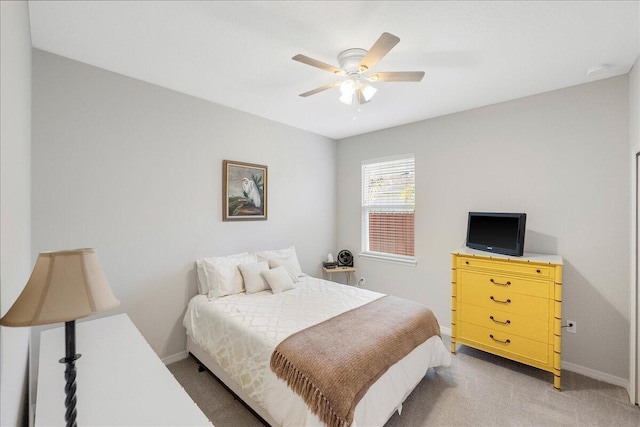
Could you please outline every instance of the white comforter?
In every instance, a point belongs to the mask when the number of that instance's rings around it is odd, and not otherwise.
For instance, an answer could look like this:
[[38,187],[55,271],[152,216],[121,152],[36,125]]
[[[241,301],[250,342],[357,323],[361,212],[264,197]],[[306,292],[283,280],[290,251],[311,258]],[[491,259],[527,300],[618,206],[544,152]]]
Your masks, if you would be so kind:
[[[310,412],[302,400],[290,390],[284,382],[276,377],[269,367],[270,357],[276,346],[289,335],[383,296],[383,294],[304,276],[294,289],[277,294],[266,291],[253,294],[236,294],[210,301],[205,295],[198,295],[190,301],[183,322],[188,334],[196,344],[207,351],[212,357],[244,390],[248,395],[268,410],[271,416],[281,425],[322,425],[319,419]],[[355,425],[382,425],[413,389],[431,366],[449,366],[450,356],[439,337],[432,337],[395,365],[375,383],[356,408]],[[390,400],[388,387],[404,396],[398,401]],[[406,366],[398,366],[406,360]]]

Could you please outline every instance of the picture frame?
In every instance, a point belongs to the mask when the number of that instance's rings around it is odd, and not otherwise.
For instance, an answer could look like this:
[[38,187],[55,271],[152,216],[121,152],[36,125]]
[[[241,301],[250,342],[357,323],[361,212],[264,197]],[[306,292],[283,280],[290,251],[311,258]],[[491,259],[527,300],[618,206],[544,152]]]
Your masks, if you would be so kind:
[[236,221],[267,220],[268,194],[267,188],[268,176],[268,166],[229,160],[223,160],[222,199],[223,212],[222,217],[223,221]]

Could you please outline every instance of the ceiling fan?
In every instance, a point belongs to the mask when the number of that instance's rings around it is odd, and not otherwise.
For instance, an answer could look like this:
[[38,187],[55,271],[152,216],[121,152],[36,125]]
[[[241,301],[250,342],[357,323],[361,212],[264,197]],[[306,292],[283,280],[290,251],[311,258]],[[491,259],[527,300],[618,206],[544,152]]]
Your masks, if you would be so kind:
[[400,40],[397,36],[384,32],[374,44],[369,51],[358,48],[347,49],[338,55],[339,69],[333,66],[301,54],[295,55],[292,59],[299,62],[330,72],[345,79],[327,84],[299,95],[304,98],[340,85],[341,95],[339,100],[347,105],[368,103],[377,90],[367,82],[417,82],[421,81],[425,73],[421,71],[395,72],[378,72],[372,73],[371,70]]

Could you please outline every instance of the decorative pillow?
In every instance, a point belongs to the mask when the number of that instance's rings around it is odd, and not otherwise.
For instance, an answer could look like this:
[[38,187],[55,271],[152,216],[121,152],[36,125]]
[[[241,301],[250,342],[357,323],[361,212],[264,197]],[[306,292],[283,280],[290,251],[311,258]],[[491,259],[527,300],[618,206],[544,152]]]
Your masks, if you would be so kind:
[[[296,269],[295,263],[296,262],[288,258],[283,258],[279,259],[273,259],[269,260],[269,267],[272,269],[279,267],[283,267],[287,272],[291,278],[294,283],[299,281],[299,276]],[[300,270],[300,276],[302,273]]]
[[271,269],[281,266],[285,268],[294,282],[298,282],[298,278],[303,275],[296,253],[294,246],[285,249],[255,252],[259,260],[264,259],[269,261],[269,265]]
[[289,274],[284,267],[280,266],[270,270],[264,271],[262,274],[268,283],[271,288],[273,293],[278,293],[289,290],[294,288],[294,283]]
[[243,277],[246,291],[247,294],[268,290],[269,286],[261,274],[261,273],[269,270],[269,265],[267,261],[260,261],[260,262],[241,264],[237,265]]
[[200,292],[205,293],[211,298],[224,296],[239,293],[244,291],[244,285],[242,276],[238,268],[238,264],[258,262],[256,256],[248,253],[243,253],[222,257],[203,258],[197,261],[198,271],[198,275],[201,287]]

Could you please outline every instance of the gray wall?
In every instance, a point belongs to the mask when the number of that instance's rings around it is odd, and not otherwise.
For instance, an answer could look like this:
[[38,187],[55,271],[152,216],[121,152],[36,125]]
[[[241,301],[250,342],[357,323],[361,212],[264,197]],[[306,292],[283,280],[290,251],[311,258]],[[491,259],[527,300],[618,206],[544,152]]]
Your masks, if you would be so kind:
[[640,57],[639,55],[629,74],[629,115],[630,119],[629,136],[629,142],[632,149],[640,143]]
[[[336,141],[35,49],[33,55],[33,144],[32,253],[69,248],[94,247],[111,286],[122,305],[111,313],[126,312],[159,356],[165,358],[185,351],[186,335],[181,321],[189,299],[196,294],[194,262],[199,257],[233,254],[240,251],[296,247],[303,271],[317,276],[324,255],[335,248],[335,177]],[[268,165],[268,221],[223,222],[221,218],[222,159]]]
[[368,288],[414,299],[430,305],[443,326],[450,327],[450,252],[465,245],[467,211],[511,211],[528,213],[525,252],[558,254],[564,256],[563,317],[577,322],[577,334],[563,334],[563,361],[602,372],[626,380],[629,366],[629,203],[630,185],[629,154],[628,76],[622,76],[345,139],[338,142],[338,246],[360,251],[360,162],[366,159],[409,153],[416,154],[416,267],[405,266],[356,258],[359,276],[365,276]]
[[[632,150],[630,154],[632,167],[631,182],[634,194],[638,195],[636,176],[634,168],[636,167],[636,155],[637,151],[640,146],[640,57],[639,55],[629,75],[629,112],[630,122],[629,137],[630,147]],[[638,289],[638,265],[637,261],[638,257],[638,230],[636,228],[630,239],[632,268],[632,287],[631,296],[635,295],[636,313],[635,338],[635,346],[630,349],[630,357],[631,363],[635,364],[636,373],[635,382],[635,388],[636,403],[640,402],[640,370],[638,364],[638,358],[640,354],[640,340],[638,340],[638,309],[640,306],[640,293]],[[632,205],[632,230],[638,214],[638,206],[640,206],[636,198],[634,207]],[[635,198],[632,194],[632,200]]]
[[[31,43],[28,7],[27,2],[0,2],[0,208],[1,212],[0,227],[0,311],[3,316],[13,304],[28,280],[31,270],[30,190],[31,120]],[[29,341],[29,329],[0,327],[0,426],[18,425],[26,409],[27,372]]]

